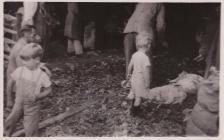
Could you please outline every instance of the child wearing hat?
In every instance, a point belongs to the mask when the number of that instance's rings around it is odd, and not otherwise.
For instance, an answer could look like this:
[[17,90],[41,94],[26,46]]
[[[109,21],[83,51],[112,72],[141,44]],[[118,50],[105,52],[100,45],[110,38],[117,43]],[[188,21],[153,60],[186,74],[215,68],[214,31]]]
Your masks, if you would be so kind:
[[31,43],[23,47],[21,51],[20,57],[23,61],[23,66],[19,67],[11,74],[7,87],[7,92],[9,96],[12,92],[13,86],[16,85],[16,96],[15,103],[13,107],[12,111],[5,121],[5,132],[6,136],[12,136],[13,133],[16,127],[16,124],[22,116],[23,113],[24,117],[23,125],[24,123],[25,136],[29,137],[32,136],[37,136],[39,119],[40,113],[40,104],[39,100],[47,96],[51,91],[51,82],[47,74],[41,70],[40,65],[40,61],[43,54],[43,50],[42,50],[41,46],[35,43]]
[[131,77],[131,88],[130,93],[128,96],[129,99],[133,100],[132,108],[131,109],[131,113],[133,116],[137,115],[141,112],[140,105],[143,97],[148,93],[150,85],[150,80],[151,64],[148,56],[146,55],[149,53],[152,40],[152,35],[147,32],[140,32],[136,37],[136,44],[137,52],[135,52],[132,56],[131,60],[128,67],[128,74],[127,79],[130,79]]

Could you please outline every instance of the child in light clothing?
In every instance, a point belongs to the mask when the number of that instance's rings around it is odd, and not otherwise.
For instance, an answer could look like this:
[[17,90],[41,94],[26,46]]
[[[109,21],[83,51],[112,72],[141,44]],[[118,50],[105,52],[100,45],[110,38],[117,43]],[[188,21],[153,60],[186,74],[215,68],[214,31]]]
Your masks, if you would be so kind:
[[[7,85],[10,78],[10,76],[16,69],[17,68],[23,65],[23,60],[21,60],[20,55],[22,49],[23,51],[24,46],[25,46],[29,43],[39,41],[35,39],[39,38],[38,37],[37,33],[36,35],[36,30],[34,26],[30,25],[24,25],[20,31],[22,36],[19,39],[13,47],[11,51],[10,51],[8,67],[7,68]],[[11,109],[14,103],[14,96],[8,95],[7,93],[7,108],[10,109]],[[14,91],[12,92],[15,92],[15,88]]]
[[[152,36],[148,33],[146,32],[142,32],[138,34],[136,38],[136,42],[137,52],[135,52],[132,56],[131,60],[128,67],[128,75],[127,79],[131,78],[131,89],[130,93],[128,97],[133,100],[133,104],[131,110],[131,112],[134,116],[139,114],[140,112],[140,106],[142,98],[143,97],[149,92],[150,83],[150,79],[151,65],[149,58],[146,54],[149,52],[152,40]],[[132,71],[133,69],[133,73]]]
[[23,61],[23,66],[19,67],[12,73],[7,86],[7,93],[11,95],[14,84],[16,85],[16,96],[15,103],[13,107],[12,111],[5,121],[5,132],[6,136],[12,136],[13,133],[16,127],[16,124],[19,120],[23,113],[24,117],[24,121],[23,121],[25,132],[25,136],[29,137],[32,136],[37,136],[39,119],[40,113],[40,105],[39,100],[43,98],[48,95],[51,91],[51,82],[47,74],[40,69],[40,61],[43,54],[43,50],[42,50],[41,46],[35,43],[31,43],[23,47],[20,56]]

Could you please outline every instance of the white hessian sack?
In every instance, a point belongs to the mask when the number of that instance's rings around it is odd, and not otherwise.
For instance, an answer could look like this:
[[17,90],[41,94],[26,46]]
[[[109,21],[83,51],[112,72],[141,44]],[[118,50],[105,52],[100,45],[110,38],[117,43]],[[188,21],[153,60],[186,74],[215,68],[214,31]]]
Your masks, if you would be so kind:
[[218,135],[218,131],[219,113],[219,72],[211,68],[209,77],[201,82],[198,92],[198,97],[196,105],[194,107],[189,120],[187,121],[187,125],[186,134],[189,135],[198,135],[197,131],[191,131],[196,127],[199,129],[205,134],[210,136],[214,136]]

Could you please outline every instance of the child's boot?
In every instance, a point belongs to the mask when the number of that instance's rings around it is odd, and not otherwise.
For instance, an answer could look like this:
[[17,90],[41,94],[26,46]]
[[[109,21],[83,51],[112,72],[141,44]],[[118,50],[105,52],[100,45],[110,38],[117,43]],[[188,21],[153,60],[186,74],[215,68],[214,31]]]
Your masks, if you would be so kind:
[[142,113],[142,108],[141,110],[140,106],[133,106],[131,109],[131,115],[134,117],[139,116],[140,117]]
[[132,103],[131,114],[133,116],[141,116],[142,112],[142,109],[140,107],[141,102],[141,98],[138,97],[134,99]]
[[132,102],[131,106],[130,115],[134,117],[137,116],[139,116],[142,112],[141,108],[139,107],[141,106],[137,106],[133,105],[135,104],[135,99],[133,99]]

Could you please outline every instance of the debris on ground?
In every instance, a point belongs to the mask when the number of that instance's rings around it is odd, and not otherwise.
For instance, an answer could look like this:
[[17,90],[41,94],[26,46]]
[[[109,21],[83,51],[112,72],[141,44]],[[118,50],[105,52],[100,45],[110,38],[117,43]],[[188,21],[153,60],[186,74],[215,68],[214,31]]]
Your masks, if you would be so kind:
[[[41,101],[41,122],[47,119],[58,115],[68,110],[71,105],[77,108],[90,101],[94,100],[97,102],[84,110],[78,113],[41,129],[41,136],[86,136],[90,137],[111,136],[184,136],[185,125],[183,110],[187,108],[193,108],[196,101],[196,95],[191,95],[184,101],[182,105],[170,105],[165,106],[161,105],[158,110],[154,109],[158,106],[153,103],[143,102],[142,107],[145,115],[142,118],[129,116],[130,103],[124,99],[128,94],[127,90],[121,87],[121,81],[125,79],[125,61],[121,50],[113,50],[113,53],[109,52],[91,52],[81,57],[72,57],[48,60],[47,65],[52,73],[53,91],[49,96]],[[162,86],[168,83],[167,79],[174,79],[181,71],[177,64],[179,63],[178,60],[170,56],[160,56],[162,57],[157,57],[153,60],[154,66],[152,87]]]

